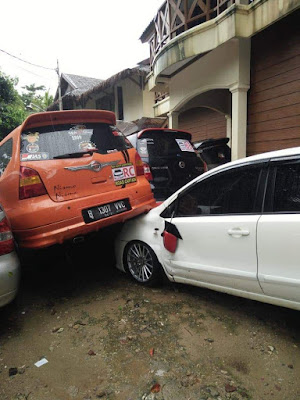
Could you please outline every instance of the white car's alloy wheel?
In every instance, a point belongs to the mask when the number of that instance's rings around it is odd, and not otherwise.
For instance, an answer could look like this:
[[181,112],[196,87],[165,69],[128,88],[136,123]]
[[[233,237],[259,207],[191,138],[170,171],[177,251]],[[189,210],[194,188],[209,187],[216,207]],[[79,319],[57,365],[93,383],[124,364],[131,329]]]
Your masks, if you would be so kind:
[[137,282],[144,284],[151,284],[157,281],[160,276],[161,267],[154,252],[147,244],[140,241],[133,241],[128,244],[125,249],[124,254],[125,268]]

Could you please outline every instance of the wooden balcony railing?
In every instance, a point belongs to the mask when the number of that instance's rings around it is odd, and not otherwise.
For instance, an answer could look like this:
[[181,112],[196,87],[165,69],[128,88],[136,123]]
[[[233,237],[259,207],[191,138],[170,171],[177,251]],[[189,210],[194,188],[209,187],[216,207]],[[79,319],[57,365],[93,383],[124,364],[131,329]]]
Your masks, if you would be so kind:
[[[216,17],[224,11],[236,1],[234,0],[166,0],[160,8],[154,19],[155,32],[150,41],[150,61],[152,66],[154,57],[164,46],[168,41],[185,31],[195,26],[203,23]],[[250,3],[253,0],[249,0]]]
[[169,92],[155,92],[155,103],[157,103],[163,100],[169,96]]

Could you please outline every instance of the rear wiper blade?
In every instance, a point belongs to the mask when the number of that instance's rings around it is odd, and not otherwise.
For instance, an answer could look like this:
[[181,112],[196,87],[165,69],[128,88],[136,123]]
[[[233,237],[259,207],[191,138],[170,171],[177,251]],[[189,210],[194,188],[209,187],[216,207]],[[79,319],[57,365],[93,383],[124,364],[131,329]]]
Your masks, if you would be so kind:
[[73,158],[78,158],[83,157],[83,156],[88,154],[89,155],[93,155],[94,152],[98,151],[98,149],[92,149],[82,152],[67,153],[62,155],[54,156],[53,159]]

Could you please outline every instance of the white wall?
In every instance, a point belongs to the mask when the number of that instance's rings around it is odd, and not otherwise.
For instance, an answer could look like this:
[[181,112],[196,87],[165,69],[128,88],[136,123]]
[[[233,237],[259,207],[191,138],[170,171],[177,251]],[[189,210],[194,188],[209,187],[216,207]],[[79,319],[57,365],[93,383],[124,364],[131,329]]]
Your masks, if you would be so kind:
[[[117,94],[117,86],[121,86],[123,89],[123,101],[124,121],[133,121],[143,116],[143,94],[141,89],[138,84],[127,78],[127,79],[118,82],[115,87],[115,95],[116,103],[115,108],[117,117],[118,117]],[[138,76],[133,78],[139,83]]]
[[246,39],[232,39],[232,40],[220,46],[174,76],[169,82],[170,98],[170,107],[171,111],[180,109],[186,102],[197,95],[213,89],[229,89],[237,84],[246,86],[250,84],[250,42]]

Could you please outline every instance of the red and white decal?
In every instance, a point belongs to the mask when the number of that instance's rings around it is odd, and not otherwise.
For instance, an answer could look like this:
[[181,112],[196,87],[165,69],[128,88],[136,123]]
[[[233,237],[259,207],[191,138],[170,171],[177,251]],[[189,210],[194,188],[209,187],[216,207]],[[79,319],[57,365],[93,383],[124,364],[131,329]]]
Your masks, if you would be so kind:
[[136,182],[136,174],[134,166],[132,163],[128,163],[124,164],[118,165],[112,168],[113,175],[115,183],[117,186],[133,182]]

